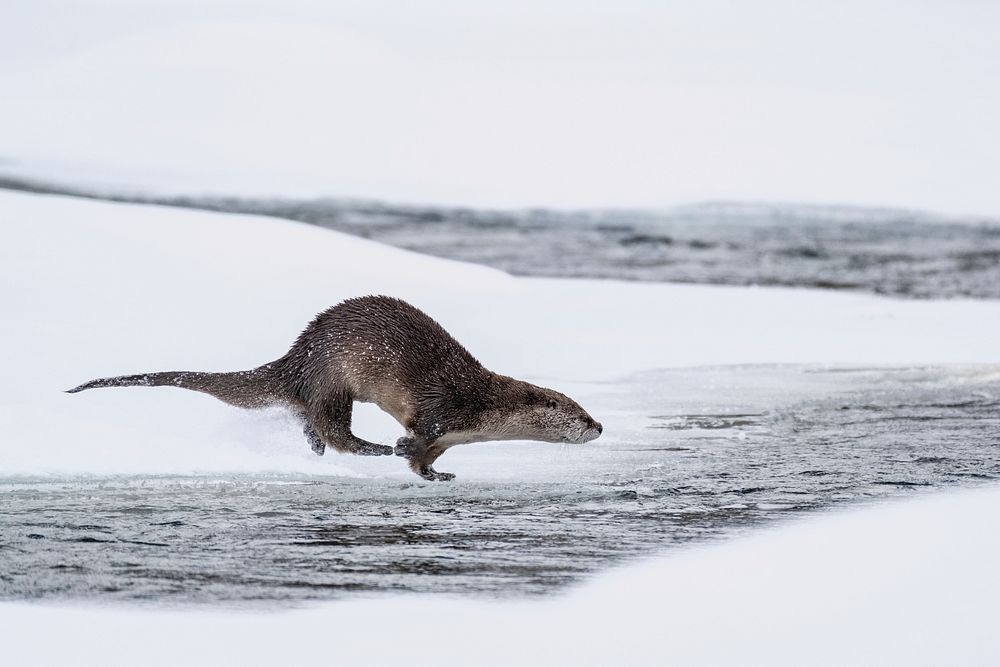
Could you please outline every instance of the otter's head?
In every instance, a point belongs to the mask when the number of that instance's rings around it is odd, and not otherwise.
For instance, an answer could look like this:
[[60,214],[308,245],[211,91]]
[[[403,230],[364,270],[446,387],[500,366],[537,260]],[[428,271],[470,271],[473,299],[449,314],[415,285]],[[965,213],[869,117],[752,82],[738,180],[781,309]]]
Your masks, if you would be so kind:
[[507,439],[527,439],[547,442],[570,443],[584,443],[596,439],[603,431],[602,425],[591,417],[578,403],[563,394],[553,390],[524,382],[516,381],[516,385],[509,394],[501,428],[509,434]]

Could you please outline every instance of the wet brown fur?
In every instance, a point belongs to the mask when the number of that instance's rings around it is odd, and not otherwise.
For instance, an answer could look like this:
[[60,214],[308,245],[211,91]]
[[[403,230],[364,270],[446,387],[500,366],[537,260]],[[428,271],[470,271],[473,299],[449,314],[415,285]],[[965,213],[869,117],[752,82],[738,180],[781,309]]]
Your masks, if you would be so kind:
[[[300,335],[284,357],[255,369],[235,373],[161,372],[93,380],[68,391],[73,392],[99,387],[140,386],[173,386],[206,393],[238,407],[251,408],[283,405],[297,412],[305,422],[304,432],[316,454],[323,454],[327,445],[344,452],[366,455],[397,455],[406,457],[415,473],[429,480],[451,480],[455,475],[436,471],[432,464],[448,447],[469,442],[492,440],[522,439],[561,442],[585,442],[596,438],[603,429],[583,408],[563,394],[489,371],[431,317],[400,299],[382,296],[352,298],[319,314]],[[404,426],[408,434],[398,440],[395,448],[366,441],[351,433],[353,401],[374,403]]]

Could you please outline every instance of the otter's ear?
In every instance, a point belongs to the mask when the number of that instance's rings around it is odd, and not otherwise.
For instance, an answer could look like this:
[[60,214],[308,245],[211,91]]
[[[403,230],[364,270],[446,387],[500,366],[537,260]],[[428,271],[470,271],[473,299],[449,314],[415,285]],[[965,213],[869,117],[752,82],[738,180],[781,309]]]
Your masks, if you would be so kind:
[[546,407],[551,409],[555,409],[559,406],[556,400],[551,398],[547,398],[545,402]]

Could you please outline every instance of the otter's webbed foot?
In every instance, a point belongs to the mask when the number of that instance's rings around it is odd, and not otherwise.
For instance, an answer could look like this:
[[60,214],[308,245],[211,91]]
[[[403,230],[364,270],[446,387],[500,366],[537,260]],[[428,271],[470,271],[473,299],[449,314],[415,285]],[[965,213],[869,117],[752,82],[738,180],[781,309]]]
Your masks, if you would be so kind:
[[432,481],[450,481],[456,478],[454,473],[438,472],[431,466],[421,466],[417,472],[418,475],[427,480]]
[[326,445],[312,427],[307,422],[303,429],[303,433],[307,438],[313,452],[321,457],[325,452]]

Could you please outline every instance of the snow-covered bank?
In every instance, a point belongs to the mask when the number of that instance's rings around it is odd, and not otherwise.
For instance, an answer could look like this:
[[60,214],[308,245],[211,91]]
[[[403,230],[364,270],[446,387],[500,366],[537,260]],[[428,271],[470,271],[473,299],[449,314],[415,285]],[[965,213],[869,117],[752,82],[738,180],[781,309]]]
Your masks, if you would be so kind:
[[34,2],[6,1],[0,29],[0,163],[24,175],[127,186],[163,192],[356,196],[401,201],[512,206],[665,206],[719,198],[903,206],[962,213],[998,214],[1000,199],[988,175],[999,171],[997,133],[987,132],[1000,112],[995,78],[997,6],[993,3],[847,2],[823,11],[788,0],[683,3],[617,2],[614,7],[557,1],[387,4],[306,0],[242,3],[220,0],[127,3],[108,0]]
[[494,603],[418,598],[376,599],[275,614],[246,614],[52,607],[0,603],[4,659],[11,664],[56,665],[299,664],[320,659],[346,664],[604,665],[723,664],[777,665],[942,664],[987,665],[1000,661],[1000,640],[996,627],[1000,582],[995,565],[1000,559],[1000,534],[991,528],[1000,507],[1000,492],[995,489],[936,497],[828,516],[611,573],[561,598],[539,603]]
[[[4,240],[0,253],[0,302],[5,324],[2,336],[5,369],[11,381],[0,387],[0,415],[7,438],[0,452],[0,471],[7,474],[62,473],[169,473],[276,470],[317,473],[382,470],[389,462],[358,462],[345,457],[312,458],[291,423],[270,434],[267,444],[247,450],[247,415],[204,396],[172,390],[105,390],[67,396],[60,391],[94,377],[151,370],[184,369],[225,370],[250,368],[281,355],[311,316],[346,297],[375,292],[404,297],[433,315],[489,367],[572,391],[587,405],[587,389],[574,383],[607,380],[640,370],[667,367],[751,363],[927,364],[996,362],[1000,360],[989,332],[1000,330],[1000,303],[985,301],[910,302],[830,292],[514,278],[494,270],[417,255],[297,223],[261,218],[0,192]],[[381,414],[361,410],[358,430],[386,442],[398,436],[398,427]]]

